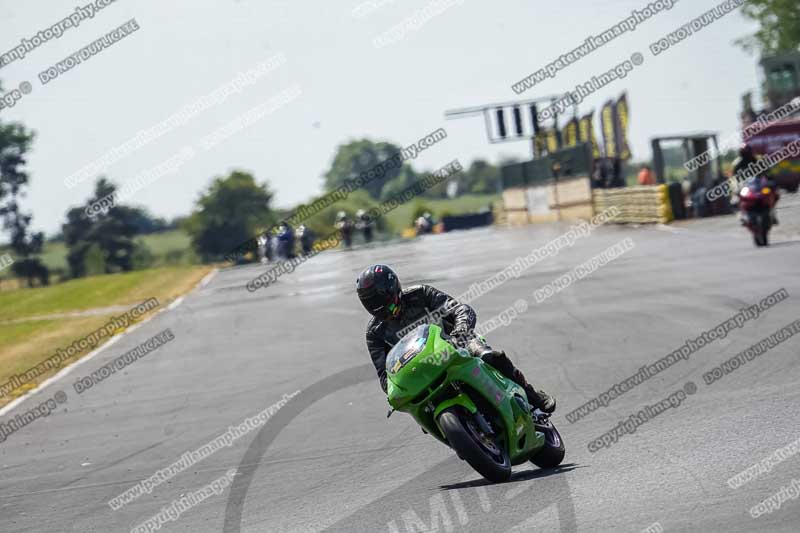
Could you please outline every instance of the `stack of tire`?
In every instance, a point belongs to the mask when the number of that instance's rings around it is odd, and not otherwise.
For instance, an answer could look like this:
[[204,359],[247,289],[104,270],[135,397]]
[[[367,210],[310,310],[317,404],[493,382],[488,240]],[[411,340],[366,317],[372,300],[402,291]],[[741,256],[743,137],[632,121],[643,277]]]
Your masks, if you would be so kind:
[[496,201],[492,203],[492,214],[495,225],[504,226],[510,225],[509,224],[508,218],[504,207],[502,201]]
[[623,223],[640,224],[659,223],[663,224],[671,222],[674,218],[670,200],[670,196],[666,185],[657,185],[653,186],[639,186],[622,188],[602,189],[593,189],[593,205],[596,214],[615,206],[619,211],[619,215],[613,221],[617,223]]

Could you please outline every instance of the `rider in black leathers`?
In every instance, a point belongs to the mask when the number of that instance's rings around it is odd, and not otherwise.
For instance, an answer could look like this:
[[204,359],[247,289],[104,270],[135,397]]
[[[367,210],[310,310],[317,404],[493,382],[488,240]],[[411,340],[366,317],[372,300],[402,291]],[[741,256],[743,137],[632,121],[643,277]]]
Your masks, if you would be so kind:
[[[740,146],[739,155],[734,162],[734,176],[741,180],[742,173],[758,161],[750,144],[745,143]],[[776,203],[780,196],[775,182],[765,175],[758,176],[758,187],[770,187],[776,192]],[[779,224],[774,206],[769,210],[773,225]],[[741,218],[742,225],[747,223],[746,219]],[[744,217],[741,213],[739,217]]]
[[398,333],[416,323],[437,322],[429,319],[439,314],[443,315],[439,324],[447,334],[452,336],[457,344],[465,347],[473,356],[480,357],[498,371],[525,389],[529,404],[551,414],[555,408],[556,400],[543,391],[534,389],[526,380],[522,372],[518,370],[504,352],[492,349],[473,332],[476,322],[476,314],[472,308],[455,300],[446,294],[428,285],[416,285],[402,291],[398,276],[387,265],[374,265],[363,271],[357,279],[356,287],[361,304],[374,316],[367,327],[366,340],[368,349],[384,392],[387,388],[385,362],[388,351],[399,341]]
[[750,145],[745,143],[740,147],[738,156],[734,163],[734,175],[738,175],[745,170],[752,164],[757,162],[757,160]]

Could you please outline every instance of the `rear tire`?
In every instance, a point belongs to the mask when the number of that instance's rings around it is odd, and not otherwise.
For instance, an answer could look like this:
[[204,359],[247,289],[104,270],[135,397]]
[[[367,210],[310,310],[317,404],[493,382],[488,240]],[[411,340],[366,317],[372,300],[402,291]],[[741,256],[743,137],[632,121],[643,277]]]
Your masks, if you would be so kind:
[[498,443],[496,438],[494,443],[500,454],[493,454],[483,445],[469,428],[471,414],[459,407],[452,407],[443,411],[438,418],[439,424],[451,448],[476,471],[489,481],[496,482],[503,482],[509,480],[511,476],[511,465],[507,449],[502,441]]
[[537,430],[545,432],[545,446],[529,460],[539,467],[545,469],[558,467],[561,464],[565,456],[565,449],[563,440],[558,431],[552,423],[548,421],[546,424],[537,425]]

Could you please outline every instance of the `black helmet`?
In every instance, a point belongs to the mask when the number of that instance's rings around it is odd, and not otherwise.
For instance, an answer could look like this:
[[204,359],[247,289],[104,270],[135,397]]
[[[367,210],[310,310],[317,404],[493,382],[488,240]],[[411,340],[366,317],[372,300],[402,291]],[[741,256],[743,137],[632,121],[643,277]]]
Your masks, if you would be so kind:
[[401,302],[401,284],[399,278],[392,269],[385,265],[374,265],[364,270],[359,276],[356,283],[356,288],[359,299],[366,310],[378,319],[383,320],[394,318],[399,315]]

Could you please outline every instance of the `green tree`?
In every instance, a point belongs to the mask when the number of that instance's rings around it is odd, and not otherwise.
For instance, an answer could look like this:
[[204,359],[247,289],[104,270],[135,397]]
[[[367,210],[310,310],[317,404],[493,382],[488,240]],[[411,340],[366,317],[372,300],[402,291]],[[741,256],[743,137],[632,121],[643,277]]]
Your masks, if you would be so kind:
[[[362,139],[339,146],[330,169],[324,176],[324,187],[330,191],[344,184],[345,179],[353,179],[363,172],[366,172],[400,152],[401,148],[391,143],[385,142],[376,142],[366,139]],[[373,180],[364,187],[373,198],[380,198],[382,189],[386,183],[395,179],[400,172],[400,167],[390,169],[382,178]]]
[[[109,273],[134,270],[133,254],[135,249],[134,237],[137,233],[137,224],[140,219],[140,210],[122,205],[114,205],[105,212],[89,218],[84,206],[70,208],[67,213],[67,221],[62,226],[62,231],[68,251],[67,259],[72,277],[81,277],[98,273],[98,256],[102,257],[102,272]],[[87,205],[114,193],[117,189],[108,179],[101,177],[96,184],[94,193]]]
[[136,235],[142,235],[156,233],[165,231],[169,228],[169,224],[165,219],[152,216],[147,209],[139,207],[131,207],[132,221],[135,227]]
[[185,227],[191,237],[194,248],[199,256],[205,261],[220,259],[243,242],[250,240],[260,228],[272,226],[278,220],[270,206],[273,195],[266,184],[259,185],[251,174],[241,171],[233,171],[228,177],[216,177],[211,186],[199,199],[191,216],[186,220]]
[[381,199],[384,200],[391,198],[401,192],[422,177],[409,164],[404,164],[399,170],[399,174],[390,181],[386,182],[381,192]]
[[141,270],[149,268],[153,266],[156,260],[156,259],[147,245],[142,240],[137,240],[134,244],[134,249],[132,255],[133,268],[136,270]]
[[75,207],[68,210],[66,216],[66,221],[62,226],[62,232],[67,250],[67,261],[69,268],[71,278],[77,278],[87,276],[86,256],[92,244],[89,240],[89,236],[92,228],[92,222],[81,207]]
[[492,194],[497,193],[500,182],[501,173],[500,168],[482,159],[479,159],[472,162],[468,169],[465,172],[459,173],[459,186],[460,192],[471,194]]
[[33,287],[35,278],[43,285],[49,285],[49,270],[44,265],[39,258],[34,256],[41,254],[44,242],[44,236],[42,232],[29,234],[28,229],[32,216],[22,214],[16,209],[9,212],[3,227],[11,231],[11,247],[14,251],[17,258],[12,266],[12,270],[16,276],[27,279],[27,287]]
[[93,243],[87,246],[85,255],[82,259],[82,266],[85,270],[84,275],[91,276],[103,275],[106,270],[105,254],[98,243]]
[[35,135],[19,123],[0,123],[0,216],[4,229],[10,233],[11,247],[17,258],[11,269],[17,276],[27,278],[28,287],[33,286],[34,279],[38,278],[42,284],[49,284],[49,272],[36,255],[41,253],[44,240],[43,233],[30,233],[29,229],[32,216],[21,211],[20,202],[29,183],[29,177],[25,169],[27,155]]
[[746,51],[759,51],[763,56],[781,52],[800,50],[800,11],[797,0],[748,0],[743,7],[744,16],[758,22],[759,28],[754,34],[738,40],[737,44],[741,45]]

